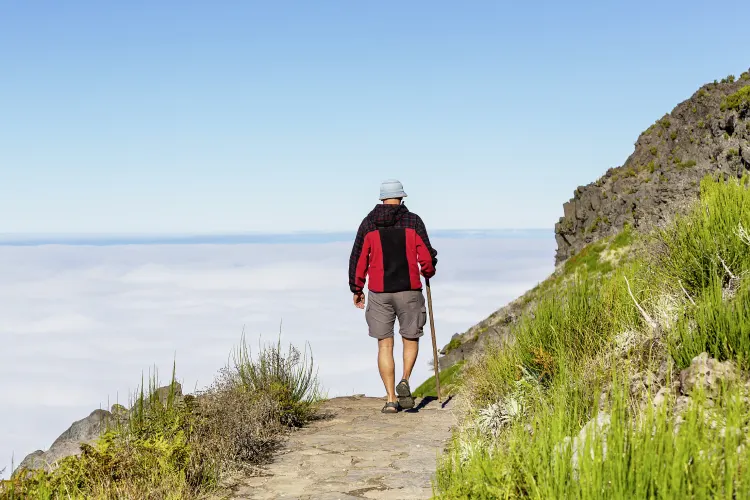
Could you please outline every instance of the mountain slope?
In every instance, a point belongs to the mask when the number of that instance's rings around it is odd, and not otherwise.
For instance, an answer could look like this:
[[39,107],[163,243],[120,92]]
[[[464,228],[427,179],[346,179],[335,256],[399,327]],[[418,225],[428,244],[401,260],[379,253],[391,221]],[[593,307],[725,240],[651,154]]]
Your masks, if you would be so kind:
[[737,178],[750,169],[750,72],[744,72],[738,80],[731,76],[721,81],[705,85],[642,133],[635,144],[634,151],[621,167],[610,169],[598,180],[575,190],[573,198],[562,206],[564,214],[555,227],[557,245],[556,263],[563,262],[592,242],[617,232],[627,223],[639,230],[663,225],[671,220],[676,213],[684,213],[686,209],[698,196],[700,181],[705,175],[720,172]]
[[727,180],[719,173],[700,180],[700,197],[681,218],[645,236],[628,229],[633,241],[617,250],[621,234],[607,241],[589,244],[531,294],[534,301],[513,324],[503,346],[489,345],[462,366],[460,397],[467,413],[437,471],[437,496],[442,499],[549,498],[597,499],[602,498],[750,498],[750,475],[745,471],[750,460],[750,235],[750,175]]
[[[564,215],[555,226],[557,245],[556,261],[558,268],[553,276],[558,279],[573,267],[569,263],[572,257],[598,267],[600,257],[608,258],[610,242],[626,227],[643,232],[655,227],[664,227],[678,214],[683,214],[698,198],[701,180],[708,174],[722,174],[726,177],[740,177],[750,170],[750,70],[737,78],[732,76],[704,85],[690,97],[656,122],[639,136],[633,152],[621,167],[610,169],[598,180],[575,190],[574,197],[563,205]],[[537,293],[536,288],[497,311],[464,333],[456,336],[441,351],[440,368],[445,369],[482,351],[490,343],[507,339],[511,328],[518,318],[533,307]],[[626,242],[620,241],[615,245],[621,249]],[[605,265],[602,270],[607,271],[612,265]]]

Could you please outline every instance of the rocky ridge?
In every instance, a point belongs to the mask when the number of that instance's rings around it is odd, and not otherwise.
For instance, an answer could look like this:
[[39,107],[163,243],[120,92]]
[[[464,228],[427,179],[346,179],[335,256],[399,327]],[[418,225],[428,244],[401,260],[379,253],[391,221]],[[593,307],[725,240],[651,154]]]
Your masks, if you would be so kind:
[[619,231],[627,224],[639,230],[645,230],[665,224],[677,214],[681,213],[698,197],[700,180],[707,174],[720,174],[740,177],[750,169],[750,72],[745,72],[736,80],[732,75],[721,81],[705,85],[642,133],[636,141],[634,151],[620,167],[610,169],[598,181],[576,188],[572,199],[563,205],[564,214],[555,227],[557,244],[556,263],[562,263],[589,244]]

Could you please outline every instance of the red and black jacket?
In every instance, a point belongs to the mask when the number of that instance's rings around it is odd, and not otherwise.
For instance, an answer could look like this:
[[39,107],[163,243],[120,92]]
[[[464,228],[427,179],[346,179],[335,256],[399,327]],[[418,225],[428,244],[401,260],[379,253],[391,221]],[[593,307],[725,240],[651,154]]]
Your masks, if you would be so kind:
[[435,273],[437,251],[431,247],[424,223],[418,215],[409,211],[405,205],[394,205],[378,204],[365,218],[360,225],[351,253],[349,267],[349,282],[351,293],[358,293],[363,291],[366,279],[369,275],[368,289],[373,292],[388,292],[392,293],[409,290],[421,290],[420,268],[423,276],[430,279]]

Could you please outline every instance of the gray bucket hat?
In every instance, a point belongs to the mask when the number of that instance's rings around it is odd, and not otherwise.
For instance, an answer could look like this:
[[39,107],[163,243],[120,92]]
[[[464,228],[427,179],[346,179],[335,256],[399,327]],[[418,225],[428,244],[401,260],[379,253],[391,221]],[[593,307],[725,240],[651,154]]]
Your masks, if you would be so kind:
[[404,191],[402,183],[400,181],[393,179],[389,179],[381,183],[380,190],[380,199],[381,201],[386,199],[401,198],[407,197],[407,195]]

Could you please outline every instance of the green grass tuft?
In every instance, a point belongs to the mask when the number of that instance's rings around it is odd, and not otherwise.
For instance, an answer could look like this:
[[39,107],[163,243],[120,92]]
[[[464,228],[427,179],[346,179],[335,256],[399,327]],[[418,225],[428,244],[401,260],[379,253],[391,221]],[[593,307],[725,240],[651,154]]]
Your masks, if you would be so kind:
[[635,236],[634,232],[631,225],[626,223],[623,228],[612,240],[609,247],[612,250],[618,250],[629,246],[633,243]]
[[[448,368],[439,372],[442,396],[446,396],[455,393],[460,385],[461,375],[461,370],[465,361],[461,361]],[[435,376],[432,376],[411,392],[416,397],[437,397],[435,380]]]
[[612,270],[611,263],[602,259],[602,253],[606,250],[607,246],[606,242],[602,241],[589,245],[583,249],[577,254],[570,258],[564,265],[564,272],[567,274],[572,274],[578,270],[584,270],[588,272],[597,272],[606,273]]
[[723,99],[720,107],[721,111],[732,110],[740,111],[750,109],[750,85],[743,87],[735,93],[729,95]]
[[456,337],[457,338],[452,338],[450,342],[445,346],[445,352],[446,354],[460,347],[461,346],[461,342],[460,338]]
[[249,392],[269,394],[279,403],[279,418],[282,424],[292,427],[301,426],[314,415],[321,397],[312,355],[307,349],[303,353],[290,344],[286,353],[282,351],[280,338],[275,346],[266,347],[260,346],[258,355],[255,360],[243,337],[242,341],[233,353],[234,372],[236,379],[236,383]]

